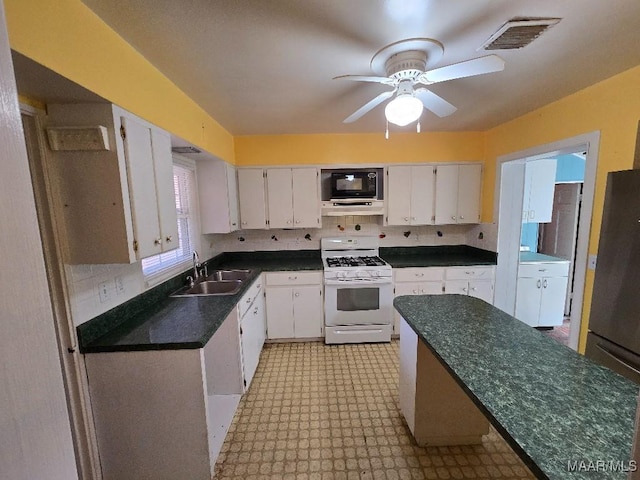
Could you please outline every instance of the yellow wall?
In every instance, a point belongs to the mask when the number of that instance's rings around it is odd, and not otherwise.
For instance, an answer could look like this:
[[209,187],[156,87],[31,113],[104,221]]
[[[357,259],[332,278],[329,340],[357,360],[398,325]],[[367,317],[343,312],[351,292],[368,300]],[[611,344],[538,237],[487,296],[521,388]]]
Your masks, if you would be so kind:
[[109,27],[79,0],[4,0],[11,48],[120,106],[229,162],[234,163],[233,137],[218,123]]
[[389,163],[441,162],[462,161],[482,161],[484,154],[483,132],[427,132],[419,134],[411,133],[392,134],[386,141],[383,132],[373,134],[324,134],[302,135],[250,136],[235,137],[236,164],[244,166],[251,165],[305,164],[351,164],[368,163],[372,164]]
[[[601,223],[607,172],[632,168],[638,124],[640,117],[640,66],[627,71],[491,130],[485,134],[486,147],[483,207],[485,213],[493,211],[495,176],[495,163],[498,156],[599,130],[601,135],[589,248],[589,254],[596,254]],[[584,352],[594,276],[588,269],[583,306],[583,319],[579,350]]]

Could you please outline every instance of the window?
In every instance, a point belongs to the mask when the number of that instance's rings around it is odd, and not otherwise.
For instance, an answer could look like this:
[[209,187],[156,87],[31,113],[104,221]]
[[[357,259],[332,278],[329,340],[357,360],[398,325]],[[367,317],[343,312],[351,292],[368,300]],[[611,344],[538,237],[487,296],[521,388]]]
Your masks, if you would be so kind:
[[192,253],[196,248],[193,243],[197,237],[196,223],[195,178],[195,163],[181,162],[174,161],[173,173],[175,198],[178,222],[179,247],[174,250],[143,259],[142,264],[143,273],[148,284],[158,283],[182,271],[191,266],[192,258]]

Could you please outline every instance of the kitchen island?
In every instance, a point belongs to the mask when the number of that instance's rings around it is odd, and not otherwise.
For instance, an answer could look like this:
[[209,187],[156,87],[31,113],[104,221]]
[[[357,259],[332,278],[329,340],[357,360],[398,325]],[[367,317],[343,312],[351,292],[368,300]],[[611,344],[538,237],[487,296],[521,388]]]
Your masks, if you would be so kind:
[[[415,415],[421,413],[431,415],[447,410],[448,405],[433,405],[433,398],[422,398],[434,389],[425,384],[432,374],[423,371],[426,364],[443,369],[458,387],[452,394],[456,403],[461,395],[466,396],[477,410],[494,426],[538,478],[627,478],[633,438],[638,390],[637,385],[547,337],[484,301],[472,297],[456,295],[436,296],[399,296],[393,303],[403,318],[400,352],[400,401],[405,415],[407,396],[415,396]],[[470,415],[476,423],[470,424],[470,436],[465,438],[458,422],[453,422],[451,444],[461,437],[463,443],[469,443],[485,427],[474,411],[455,410],[454,414]],[[417,378],[418,385],[407,385],[406,378]],[[410,341],[414,331],[417,342]]]

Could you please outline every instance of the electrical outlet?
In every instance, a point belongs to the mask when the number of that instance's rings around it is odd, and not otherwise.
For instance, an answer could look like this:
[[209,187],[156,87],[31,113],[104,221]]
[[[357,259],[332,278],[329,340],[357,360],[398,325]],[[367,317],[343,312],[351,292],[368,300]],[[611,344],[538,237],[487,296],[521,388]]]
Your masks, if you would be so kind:
[[122,276],[116,276],[114,280],[115,282],[115,286],[116,294],[119,295],[123,294],[125,292],[125,288],[124,283]]
[[100,301],[102,303],[106,302],[111,299],[111,291],[109,287],[109,282],[103,282],[98,285]]
[[593,270],[597,269],[596,268],[597,259],[597,255],[589,255],[588,260],[588,269]]

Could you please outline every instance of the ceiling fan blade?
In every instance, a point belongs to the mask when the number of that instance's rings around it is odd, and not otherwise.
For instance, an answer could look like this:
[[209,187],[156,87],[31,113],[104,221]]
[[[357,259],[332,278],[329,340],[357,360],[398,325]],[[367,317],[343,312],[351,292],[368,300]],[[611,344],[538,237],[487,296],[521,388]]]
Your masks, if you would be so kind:
[[489,55],[483,57],[477,58],[446,66],[434,69],[421,74],[418,80],[421,83],[429,84],[478,75],[496,72],[504,70],[505,64],[504,60],[500,57],[496,55]]
[[341,76],[337,76],[332,79],[344,79],[353,81],[368,82],[380,83],[388,85],[394,85],[397,83],[394,79],[386,77],[374,76],[352,75],[345,75]]
[[361,107],[343,121],[343,123],[351,123],[357,120],[374,108],[389,98],[394,94],[396,90],[394,90],[381,93],[377,96]]
[[457,109],[457,108],[436,94],[424,88],[419,88],[414,91],[414,95],[422,102],[424,107],[440,117],[444,117],[453,114]]

